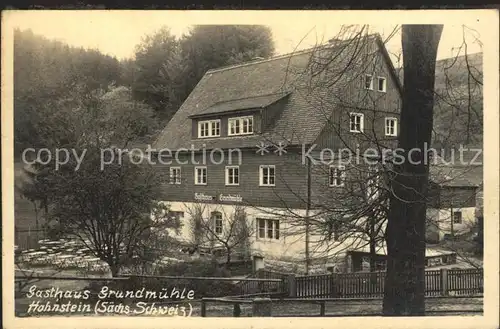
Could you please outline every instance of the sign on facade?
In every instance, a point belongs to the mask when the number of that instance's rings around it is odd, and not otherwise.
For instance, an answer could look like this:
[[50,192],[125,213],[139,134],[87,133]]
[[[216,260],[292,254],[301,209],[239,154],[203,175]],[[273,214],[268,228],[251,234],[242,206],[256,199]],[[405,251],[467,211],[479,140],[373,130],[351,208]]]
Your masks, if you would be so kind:
[[[239,195],[233,195],[229,194],[227,195],[223,194],[219,194],[217,200],[221,202],[242,202],[243,200],[241,196]],[[194,199],[198,201],[212,201],[216,200],[214,196],[212,195],[208,195],[204,193],[195,193],[194,195]]]

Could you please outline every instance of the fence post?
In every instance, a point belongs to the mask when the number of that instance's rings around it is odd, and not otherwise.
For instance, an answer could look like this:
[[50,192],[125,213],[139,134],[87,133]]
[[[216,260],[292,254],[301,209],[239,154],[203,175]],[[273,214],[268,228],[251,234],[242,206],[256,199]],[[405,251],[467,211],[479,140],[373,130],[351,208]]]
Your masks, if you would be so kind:
[[441,295],[444,296],[448,296],[448,273],[447,269],[440,269],[440,281]]
[[261,270],[264,269],[265,265],[264,264],[264,258],[260,256],[256,255],[254,257],[253,255],[252,263],[253,273],[255,274]]
[[241,313],[240,303],[239,305],[239,303],[235,303],[233,309],[233,317],[240,317]]
[[320,306],[320,316],[323,316],[321,317],[325,316],[325,301],[321,301]]
[[291,297],[295,297],[297,296],[297,292],[296,279],[294,274],[289,274],[288,277],[288,296]]
[[267,297],[268,298],[257,298],[253,299],[252,308],[252,316],[255,317],[271,317],[272,315],[272,303],[271,299]]
[[201,304],[201,317],[206,317],[206,302],[202,297]]
[[329,283],[329,297],[331,298],[335,298],[337,297],[336,284],[337,275],[336,273],[332,273],[330,276]]

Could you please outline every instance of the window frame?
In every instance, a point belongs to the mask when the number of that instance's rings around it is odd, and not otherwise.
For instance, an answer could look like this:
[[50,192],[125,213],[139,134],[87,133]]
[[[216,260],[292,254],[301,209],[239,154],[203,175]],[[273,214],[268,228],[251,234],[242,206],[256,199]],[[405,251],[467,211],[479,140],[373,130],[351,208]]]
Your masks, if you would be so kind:
[[[382,76],[378,76],[377,79],[377,91],[380,92],[386,93],[387,91],[387,78]],[[383,82],[383,86],[382,90],[378,87],[380,87],[380,83],[381,79]]]
[[[274,165],[260,165],[259,168],[259,186],[264,187],[271,187],[276,186],[276,166]],[[267,169],[268,171],[268,183],[266,184],[264,184],[264,169]],[[271,185],[269,182],[269,178],[271,177],[269,173],[269,169],[273,168],[273,182]]]
[[[211,220],[213,224],[214,229],[214,233],[219,236],[223,234],[223,216],[221,212],[217,211],[213,211],[211,214]],[[219,226],[220,227],[220,232],[218,231]],[[218,222],[220,222],[220,226],[218,224]]]
[[[197,185],[207,185],[208,181],[208,171],[206,166],[195,166],[194,169],[194,184]],[[198,178],[200,177],[198,173],[198,169],[204,170],[205,174],[205,182],[198,182]],[[204,175],[200,176],[203,177],[203,176]]]
[[[345,166],[343,165],[331,165],[329,166],[328,181],[328,186],[331,187],[344,187],[345,185],[345,181],[346,175]],[[332,184],[332,173],[332,169],[339,170],[341,170],[341,176],[340,174],[341,183],[340,185],[334,184]],[[333,180],[334,181],[336,182],[338,178],[338,176],[336,176]]]
[[[239,166],[231,165],[233,166],[226,166],[225,169],[225,185],[228,186],[239,186],[240,180],[240,173]],[[233,171],[233,180],[232,184],[229,180],[230,176],[229,171],[236,169],[237,171],[237,175],[235,176]],[[234,177],[238,178],[237,179],[237,183],[234,183]]]
[[[264,240],[275,241],[273,240],[279,241],[281,238],[280,229],[280,223],[279,219],[266,218],[262,218],[256,217],[257,225],[256,236],[257,240]],[[264,236],[261,235],[261,230],[263,228]],[[264,223],[264,227],[260,227],[262,222]],[[269,232],[272,232],[270,237]]]
[[[363,113],[355,112],[350,112],[349,115],[349,131],[353,133],[363,133],[364,129],[364,115]],[[360,130],[353,130],[352,127],[352,121],[351,121],[353,117],[360,117],[360,121],[359,126],[360,124]]]
[[[366,74],[364,75],[363,86],[365,90],[373,90],[373,85],[374,75],[372,74]],[[369,76],[370,78],[370,84],[368,88],[367,87],[367,83],[366,85],[367,79]]]
[[[228,118],[228,136],[233,136],[250,135],[254,134],[254,116],[252,115],[248,115],[250,116],[246,116],[234,117]],[[233,121],[234,123],[238,121],[238,128],[239,132],[237,134],[236,131],[233,134],[231,129]],[[247,121],[247,132],[243,132],[243,129],[244,125],[246,119]],[[248,131],[248,127],[251,127],[251,131]],[[251,120],[251,125],[250,123]]]
[[[398,121],[397,117],[385,117],[384,131],[385,135],[385,136],[396,137],[398,136]],[[388,122],[389,122],[392,121],[394,122],[394,130],[393,134],[388,133]]]
[[[181,180],[182,174],[181,167],[179,166],[174,166],[169,168],[169,184],[174,185],[180,185],[182,181]],[[174,176],[172,175],[174,170],[178,170],[179,173],[180,174],[175,176],[175,181],[173,181]]]
[[[463,224],[463,213],[461,209],[454,209],[452,212],[452,224]],[[460,221],[458,222],[455,221],[455,214],[458,214],[456,213],[460,214]]]
[[[221,135],[221,120],[219,119],[214,119],[212,120],[202,120],[198,121],[198,138],[205,138],[220,137]],[[203,124],[208,124],[207,133],[209,133],[205,136],[202,136],[202,130],[201,128]],[[218,134],[213,134],[212,132],[216,123],[218,125],[215,127],[218,132]]]

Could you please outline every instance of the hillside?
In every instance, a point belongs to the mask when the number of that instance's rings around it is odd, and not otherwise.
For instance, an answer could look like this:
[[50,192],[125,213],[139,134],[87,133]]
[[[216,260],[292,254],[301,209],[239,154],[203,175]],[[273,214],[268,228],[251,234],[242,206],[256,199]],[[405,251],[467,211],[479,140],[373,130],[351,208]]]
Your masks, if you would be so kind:
[[[434,147],[457,147],[461,144],[481,147],[483,138],[483,107],[482,88],[483,72],[482,53],[477,53],[437,61],[436,66],[434,122],[434,128],[433,143]],[[403,82],[403,70],[399,68],[397,73]]]

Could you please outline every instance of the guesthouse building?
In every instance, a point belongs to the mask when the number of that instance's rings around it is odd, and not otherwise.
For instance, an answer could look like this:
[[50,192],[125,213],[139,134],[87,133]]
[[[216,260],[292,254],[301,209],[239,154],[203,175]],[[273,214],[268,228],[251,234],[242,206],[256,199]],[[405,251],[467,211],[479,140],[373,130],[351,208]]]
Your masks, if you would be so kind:
[[[324,266],[338,266],[339,255],[351,248],[356,237],[339,239],[334,231],[326,241],[313,221],[319,221],[325,208],[320,206],[332,198],[341,207],[350,201],[343,196],[351,189],[350,168],[367,166],[351,163],[356,154],[370,148],[390,148],[397,139],[401,104],[401,86],[382,40],[377,34],[346,40],[332,40],[324,45],[285,55],[208,70],[153,144],[159,169],[164,173],[163,200],[169,205],[172,215],[178,217],[183,225],[179,231],[171,233],[179,239],[190,243],[243,248],[251,255],[258,255],[268,259],[287,259],[298,261],[321,259]],[[239,217],[244,217],[246,242],[235,241],[243,238],[236,222]],[[203,230],[203,222],[208,222],[209,237]]]

